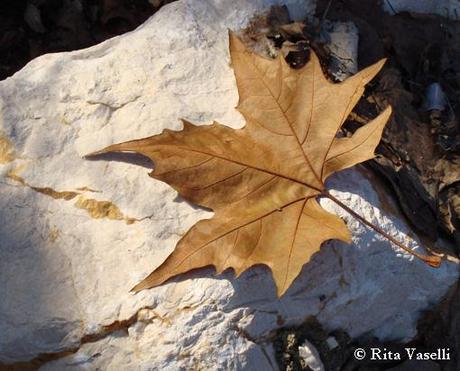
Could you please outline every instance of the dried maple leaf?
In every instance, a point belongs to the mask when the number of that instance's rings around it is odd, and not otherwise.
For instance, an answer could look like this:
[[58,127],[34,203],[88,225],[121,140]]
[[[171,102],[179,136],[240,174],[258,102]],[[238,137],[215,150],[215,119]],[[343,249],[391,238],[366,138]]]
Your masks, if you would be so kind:
[[186,200],[215,210],[214,218],[199,221],[180,239],[174,251],[166,261],[132,290],[137,291],[159,285],[172,277],[193,269],[213,265],[219,273],[231,266],[237,275],[255,264],[264,264],[271,267],[279,296],[283,294],[323,242],[330,239],[351,240],[347,227],[340,218],[323,210],[315,199],[319,196],[331,197],[325,189],[324,181],[333,173],[374,157],[374,149],[380,140],[382,131],[391,113],[390,106],[369,123],[359,129],[350,138],[337,138],[336,133],[362,95],[366,83],[374,77],[384,64],[383,60],[367,68],[340,84],[331,83],[324,76],[317,56],[312,52],[310,61],[303,69],[292,70],[280,55],[274,60],[268,60],[249,52],[235,35],[230,33],[230,52],[240,97],[238,108],[246,120],[246,127],[236,130],[216,123],[206,126],[196,126],[184,120],[184,129],[180,131],[165,130],[159,135],[110,146],[91,155],[112,152],[134,152],[147,156],[155,162],[156,168],[149,176],[172,185]]

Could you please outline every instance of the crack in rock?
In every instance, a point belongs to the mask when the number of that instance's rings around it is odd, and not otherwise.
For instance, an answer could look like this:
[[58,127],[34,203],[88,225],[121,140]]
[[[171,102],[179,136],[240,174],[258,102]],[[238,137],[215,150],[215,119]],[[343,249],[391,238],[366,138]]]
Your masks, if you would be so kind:
[[94,101],[88,100],[90,101],[86,101],[87,104],[92,105],[101,105],[108,108],[113,112],[122,108],[131,103],[133,103],[139,99],[140,97],[141,96],[136,96],[136,97],[126,102],[118,104],[112,104],[104,102]]
[[110,324],[101,327],[99,331],[85,335],[81,338],[78,346],[58,352],[50,353],[43,353],[28,361],[21,361],[8,364],[0,362],[0,371],[33,371],[37,370],[46,363],[77,353],[84,344],[96,342],[116,332],[121,331],[128,333],[128,329],[138,321],[145,321],[145,311],[147,310],[162,321],[168,320],[153,312],[153,307],[149,306],[144,306],[136,311],[132,316],[124,320],[117,320]]
[[146,218],[139,219],[126,216],[121,211],[117,205],[110,201],[104,200],[100,201],[95,199],[86,198],[80,194],[85,191],[98,192],[86,187],[78,188],[79,192],[71,191],[57,191],[49,187],[40,187],[32,186],[26,182],[23,178],[17,175],[17,169],[14,169],[8,173],[7,177],[37,192],[56,199],[62,199],[68,202],[78,196],[79,196],[74,205],[76,207],[87,211],[91,218],[96,219],[106,218],[113,220],[124,220],[129,225],[141,221]]

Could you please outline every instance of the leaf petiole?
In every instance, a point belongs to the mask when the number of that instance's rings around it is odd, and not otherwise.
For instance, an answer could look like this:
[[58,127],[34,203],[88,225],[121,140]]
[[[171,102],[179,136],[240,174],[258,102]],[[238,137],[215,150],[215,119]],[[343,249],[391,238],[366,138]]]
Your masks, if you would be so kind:
[[415,251],[398,241],[387,233],[381,228],[376,226],[364,218],[339,200],[328,192],[323,190],[321,196],[328,198],[350,214],[351,215],[360,222],[373,230],[384,237],[398,247],[402,249],[426,263],[432,267],[438,268],[441,264],[441,257],[434,255],[427,255],[421,254]]

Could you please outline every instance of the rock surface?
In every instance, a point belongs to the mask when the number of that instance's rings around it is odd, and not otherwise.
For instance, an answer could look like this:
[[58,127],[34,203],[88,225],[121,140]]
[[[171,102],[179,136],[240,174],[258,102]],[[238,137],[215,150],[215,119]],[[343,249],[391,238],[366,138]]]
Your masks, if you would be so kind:
[[330,41],[326,47],[331,55],[331,59],[328,70],[333,71],[333,76],[338,81],[342,81],[346,78],[358,72],[358,45],[359,35],[357,27],[351,22],[337,22],[333,24],[329,33]]
[[[212,215],[180,200],[172,188],[147,176],[148,169],[125,162],[83,160],[82,155],[113,143],[160,133],[165,128],[180,129],[179,117],[201,124],[215,120],[235,128],[245,124],[234,108],[239,98],[228,55],[227,30],[243,28],[252,14],[277,1],[183,0],[167,5],[137,30],[82,51],[42,56],[0,84],[0,291],[0,363],[27,361],[45,353],[63,355],[68,349],[77,353],[42,364],[42,370],[111,369],[155,369],[174,370],[184,368],[229,369],[275,369],[274,350],[267,336],[276,327],[301,323],[308,315],[315,315],[326,328],[342,328],[352,336],[370,333],[384,339],[412,337],[419,312],[437,301],[457,278],[457,267],[448,264],[433,270],[401,253],[325,200],[324,206],[346,218],[354,239],[353,246],[333,241],[323,245],[284,297],[278,300],[268,268],[253,267],[236,280],[230,271],[215,277],[210,269],[191,273],[166,285],[134,295],[128,290],[163,261],[183,233],[199,219]],[[401,219],[390,211],[389,201],[373,187],[366,173],[353,169],[337,175],[329,184],[334,194],[365,217],[402,240],[410,231]],[[300,18],[314,10],[310,3],[292,0],[291,4]]]

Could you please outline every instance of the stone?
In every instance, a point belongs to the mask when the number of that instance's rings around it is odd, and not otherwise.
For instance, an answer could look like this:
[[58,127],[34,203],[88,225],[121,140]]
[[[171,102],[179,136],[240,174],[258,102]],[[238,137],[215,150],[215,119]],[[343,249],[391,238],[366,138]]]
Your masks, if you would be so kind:
[[331,60],[328,67],[336,81],[342,81],[346,78],[354,74],[358,71],[358,43],[359,37],[357,28],[353,22],[337,22],[330,25],[329,37],[331,41],[326,46],[331,56]]
[[[325,243],[282,299],[277,298],[269,269],[255,266],[236,279],[230,271],[218,276],[210,269],[190,273],[159,287],[134,294],[128,291],[166,258],[182,234],[200,219],[213,214],[182,201],[171,187],[147,176],[151,164],[83,159],[84,155],[110,144],[160,133],[164,129],[181,129],[180,117],[202,125],[215,120],[238,129],[245,121],[234,108],[239,98],[229,61],[227,29],[241,29],[253,14],[281,1],[182,0],[166,5],[138,29],[85,50],[47,55],[37,58],[12,77],[0,82],[0,317],[0,364],[39,365],[42,370],[111,369],[276,369],[273,346],[267,336],[277,327],[297,325],[312,314],[328,329],[342,329],[354,337],[369,333],[382,339],[408,339],[416,334],[415,324],[421,310],[437,302],[458,276],[457,267],[446,263],[439,269],[430,268],[392,246],[325,199],[322,204],[345,219],[353,235],[353,244],[347,245],[336,241]],[[361,166],[336,175],[328,184],[333,194],[359,213],[400,240],[416,239],[380,185]],[[289,2],[303,17],[314,10],[314,3],[297,0]]]

